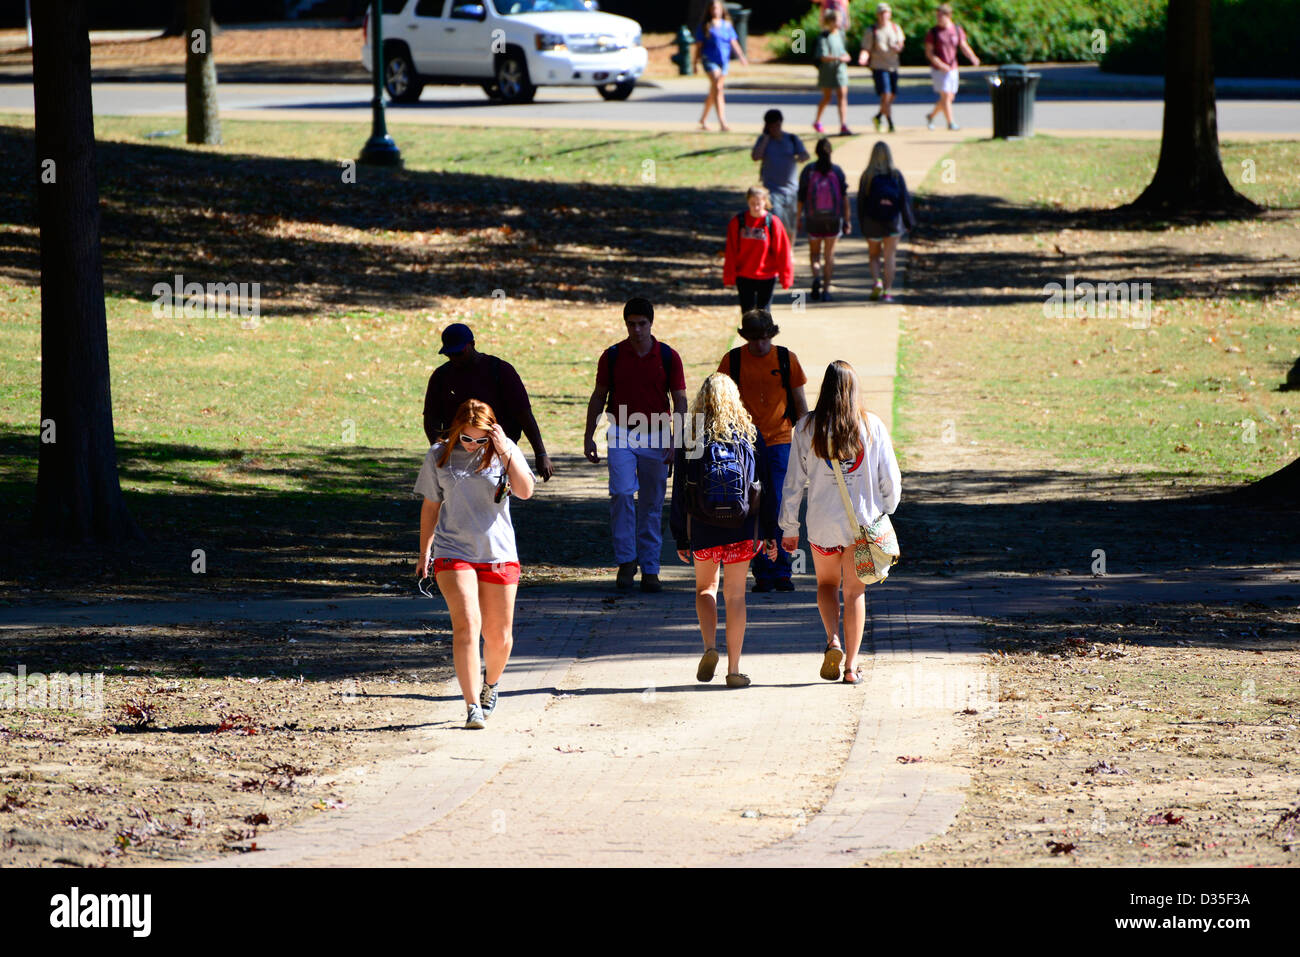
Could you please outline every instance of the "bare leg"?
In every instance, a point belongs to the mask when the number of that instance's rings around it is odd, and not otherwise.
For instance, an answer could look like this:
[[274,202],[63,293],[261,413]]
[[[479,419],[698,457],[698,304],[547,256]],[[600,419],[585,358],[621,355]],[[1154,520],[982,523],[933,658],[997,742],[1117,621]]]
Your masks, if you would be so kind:
[[955,94],[949,93],[944,93],[940,95],[940,107],[949,125],[953,124],[953,112],[952,107]]
[[827,237],[823,242],[823,268],[822,266],[824,288],[829,289],[832,280],[833,272],[833,252],[838,237]]
[[810,265],[813,278],[817,280],[821,276],[820,267],[821,260],[820,251],[822,240],[818,238],[809,237],[809,249]]
[[508,661],[513,645],[513,616],[517,585],[503,585],[479,582],[478,587],[479,604],[481,612],[484,646],[485,680],[487,684],[494,685],[499,681]]
[[843,665],[845,672],[856,671],[857,658],[863,638],[865,622],[865,586],[857,577],[854,550],[847,547],[840,557],[844,602],[843,608],[844,622],[845,658]]
[[[716,647],[717,613],[717,592],[720,566],[716,563],[694,559],[696,586],[696,610],[705,650]],[[728,610],[728,628],[730,619],[730,610]]]
[[837,102],[839,117],[841,128],[847,127],[847,98],[848,88],[842,86],[837,89]]
[[817,584],[817,605],[824,628],[828,644],[840,645],[838,630],[840,614],[839,593],[842,559],[841,555],[824,556],[812,548]]
[[870,270],[873,284],[880,279],[880,273],[882,250],[882,244],[880,240],[868,239]]
[[710,109],[714,107],[716,102],[718,89],[716,77],[712,73],[708,74],[709,87],[700,121],[700,127],[707,130],[707,120]]
[[893,93],[885,93],[881,95],[880,104],[880,116],[892,119],[891,108],[896,95]]
[[467,704],[477,704],[479,695],[480,667],[479,643],[482,621],[479,605],[477,577],[472,569],[443,570],[436,575],[439,591],[447,602],[453,628],[453,649],[454,665],[463,696]]
[[833,92],[831,88],[821,88],[821,98],[816,110],[814,125],[820,124],[823,112],[829,102]]
[[720,74],[717,79],[716,96],[716,109],[721,130],[725,132],[729,129],[725,116],[725,93],[724,89],[725,81],[725,77]]
[[723,565],[723,586],[726,615],[725,623],[729,674],[738,674],[742,647],[747,621],[746,596],[745,591],[750,562]]
[[[892,292],[896,271],[896,251],[900,237],[890,236],[883,239],[884,254],[884,286],[886,293]],[[874,260],[873,261],[873,279],[875,275]]]

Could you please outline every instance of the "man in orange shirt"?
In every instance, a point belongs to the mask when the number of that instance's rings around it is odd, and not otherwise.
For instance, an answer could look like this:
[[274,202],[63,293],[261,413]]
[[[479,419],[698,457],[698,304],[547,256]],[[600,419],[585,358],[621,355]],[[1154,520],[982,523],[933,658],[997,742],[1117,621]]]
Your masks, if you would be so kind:
[[[808,411],[803,387],[807,380],[795,354],[771,342],[780,331],[767,310],[755,309],[744,314],[738,333],[748,342],[746,346],[734,349],[722,358],[717,371],[730,375],[737,383],[742,400],[760,434],[756,446],[756,462],[758,478],[762,485],[762,508],[764,519],[776,520],[788,463],[793,424]],[[761,552],[752,563],[756,581],[754,592],[793,591],[789,554],[778,548],[778,559],[772,562]]]

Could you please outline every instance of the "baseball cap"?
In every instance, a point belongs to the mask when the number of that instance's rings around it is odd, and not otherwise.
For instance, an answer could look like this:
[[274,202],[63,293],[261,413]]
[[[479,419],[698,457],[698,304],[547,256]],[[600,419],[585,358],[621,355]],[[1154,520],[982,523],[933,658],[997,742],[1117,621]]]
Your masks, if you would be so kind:
[[444,329],[442,333],[442,341],[443,345],[439,352],[445,355],[457,354],[463,351],[466,346],[474,343],[474,337],[470,328],[462,323],[453,323]]

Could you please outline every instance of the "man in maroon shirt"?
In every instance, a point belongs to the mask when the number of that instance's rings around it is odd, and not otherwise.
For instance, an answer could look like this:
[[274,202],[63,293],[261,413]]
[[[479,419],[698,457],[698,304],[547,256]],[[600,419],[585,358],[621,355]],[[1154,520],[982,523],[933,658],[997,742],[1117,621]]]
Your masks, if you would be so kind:
[[473,332],[463,323],[453,323],[443,330],[440,353],[448,357],[448,361],[434,370],[428,382],[423,413],[424,430],[431,445],[436,443],[449,427],[462,403],[469,399],[477,399],[491,406],[506,435],[516,443],[525,433],[535,453],[536,473],[549,482],[554,470],[542,440],[525,387],[512,365],[497,357],[478,353],[474,347]]
[[593,464],[600,462],[594,434],[602,410],[614,418],[607,434],[612,540],[618,569],[616,587],[629,588],[640,564],[642,591],[661,592],[659,573],[662,544],[662,509],[669,466],[674,456],[672,430],[667,421],[671,411],[681,420],[688,408],[681,357],[667,345],[660,343],[652,336],[653,304],[639,297],[627,301],[623,313],[628,337],[603,352],[598,363],[595,387],[589,401],[584,436],[584,455]]

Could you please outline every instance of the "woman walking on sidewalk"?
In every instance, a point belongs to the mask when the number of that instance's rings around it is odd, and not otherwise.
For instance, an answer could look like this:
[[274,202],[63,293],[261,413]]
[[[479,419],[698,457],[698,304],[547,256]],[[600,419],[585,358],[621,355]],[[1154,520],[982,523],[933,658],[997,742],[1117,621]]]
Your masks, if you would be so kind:
[[[467,708],[466,729],[482,729],[498,703],[497,687],[511,652],[514,603],[520,571],[509,507],[509,495],[528,500],[534,490],[534,478],[520,449],[507,437],[488,404],[472,399],[461,404],[445,439],[429,448],[414,489],[422,497],[417,576],[427,578],[431,567],[452,619],[455,670]],[[484,641],[485,674],[480,688],[480,633]]]
[[[874,145],[869,162],[860,179],[858,199],[858,214],[863,235],[868,243],[873,288],[870,296],[872,300],[894,301],[893,290],[896,272],[896,253],[900,239],[916,225],[910,196],[903,175],[894,164],[891,151],[886,143],[879,141]],[[880,278],[882,257],[884,276],[883,287]]]
[[[726,640],[728,656],[727,687],[747,687],[751,680],[739,670],[746,620],[746,583],[750,563],[759,550],[760,492],[755,482],[757,430],[742,402],[735,382],[725,373],[713,373],[702,385],[689,414],[692,430],[677,451],[670,524],[676,540],[678,557],[684,562],[694,561],[696,588],[696,610],[705,649],[697,669],[697,681],[711,682],[719,659],[716,645],[718,588],[720,571],[726,611]],[[776,556],[775,529],[766,529],[765,543],[770,559]]]
[[888,3],[877,4],[875,24],[864,31],[858,62],[858,66],[871,66],[875,90],[880,98],[880,108],[873,118],[873,126],[878,133],[881,129],[882,119],[888,123],[888,132],[893,133],[895,129],[891,108],[898,91],[900,56],[905,44],[905,37],[900,27],[892,19],[892,12]]
[[[827,638],[820,675],[827,681],[839,680],[842,661],[844,683],[857,684],[861,681],[858,657],[865,626],[865,586],[857,577],[854,546],[860,529],[850,523],[834,468],[841,471],[857,524],[865,526],[894,511],[900,499],[901,477],[889,434],[883,422],[862,406],[858,377],[848,363],[838,359],[827,368],[816,407],[800,421],[794,432],[779,521],[783,547],[788,553],[797,550],[800,530],[799,512],[805,481],[808,495],[807,523],[817,580],[817,604]],[[843,631],[839,632],[841,591],[843,595]]]
[[736,53],[742,63],[747,66],[748,62],[738,40],[738,35],[722,0],[714,0],[709,6],[705,19],[696,28],[695,60],[697,68],[701,63],[709,81],[709,89],[699,123],[700,130],[709,130],[707,120],[711,107],[716,109],[721,132],[729,131],[725,116],[725,98],[724,87],[732,50]]
[[815,301],[831,302],[830,288],[833,274],[834,247],[839,236],[849,234],[851,230],[846,175],[840,167],[831,163],[832,146],[828,138],[822,137],[815,146],[817,160],[805,166],[801,173],[798,193],[797,222],[802,221],[806,210],[812,280],[811,299]]
[[824,27],[817,40],[815,50],[815,59],[818,69],[818,85],[821,89],[821,98],[817,108],[813,127],[816,132],[823,133],[821,117],[832,96],[836,96],[840,125],[840,135],[852,135],[847,125],[847,96],[848,78],[847,65],[850,60],[847,50],[839,12],[835,9],[828,9],[824,16]]
[[754,309],[769,309],[776,282],[780,281],[782,288],[789,289],[793,282],[793,257],[791,241],[781,220],[771,212],[770,194],[765,187],[755,186],[747,191],[747,209],[729,221],[724,257],[723,276],[724,286],[736,286],[742,315]]

